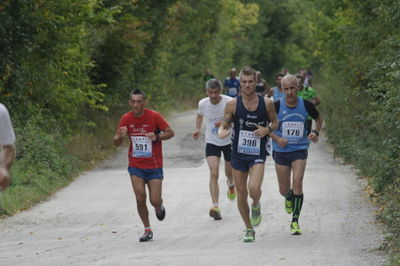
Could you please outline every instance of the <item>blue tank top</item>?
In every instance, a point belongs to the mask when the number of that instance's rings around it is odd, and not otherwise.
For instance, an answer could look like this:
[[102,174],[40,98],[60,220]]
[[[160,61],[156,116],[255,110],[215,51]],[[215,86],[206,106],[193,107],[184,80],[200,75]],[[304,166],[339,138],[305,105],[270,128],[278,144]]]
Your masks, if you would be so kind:
[[233,78],[227,77],[224,82],[224,87],[226,87],[228,88],[227,95],[231,97],[236,97],[238,94],[240,86],[240,82],[239,79],[235,78]]
[[232,152],[238,157],[244,158],[253,157],[264,157],[267,155],[266,150],[266,146],[267,136],[260,138],[254,135],[253,131],[257,129],[256,125],[264,127],[268,126],[269,124],[264,98],[258,95],[259,103],[255,111],[248,111],[243,104],[243,100],[242,96],[238,96],[237,101],[235,114],[233,119],[234,125],[234,135],[232,147]]
[[274,102],[281,100],[283,98],[285,98],[285,93],[283,91],[279,91],[279,88],[278,87],[274,87],[273,94],[273,98]]
[[301,97],[297,97],[298,99],[297,106],[293,108],[288,107],[285,102],[285,99],[281,99],[280,102],[279,112],[278,112],[277,116],[279,123],[279,128],[273,132],[277,135],[277,136],[287,138],[289,141],[287,145],[283,148],[278,145],[274,140],[273,143],[273,151],[282,152],[290,152],[300,150],[307,150],[309,146],[308,134],[306,125],[307,123],[307,118],[309,114],[305,108],[304,101]]

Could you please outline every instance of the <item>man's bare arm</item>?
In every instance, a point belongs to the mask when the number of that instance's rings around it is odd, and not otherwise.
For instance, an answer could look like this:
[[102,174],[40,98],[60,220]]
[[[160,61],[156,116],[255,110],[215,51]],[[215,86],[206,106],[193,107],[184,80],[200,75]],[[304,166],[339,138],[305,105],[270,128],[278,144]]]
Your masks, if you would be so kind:
[[195,129],[193,133],[192,134],[193,139],[197,140],[199,138],[201,127],[203,120],[203,116],[199,114],[197,114],[196,118]]
[[172,127],[168,127],[161,132],[162,133],[157,134],[154,132],[148,132],[143,135],[147,137],[152,141],[168,140],[174,136],[174,131],[170,128]]
[[0,153],[1,151],[0,158],[0,163],[1,161],[0,168],[0,191],[2,191],[6,190],[9,185],[10,181],[10,178],[9,171],[13,162],[14,162],[15,156],[15,147],[12,143],[11,145],[5,145],[1,148]]
[[281,137],[278,136],[273,133],[270,134],[271,139],[277,143],[281,148],[282,146],[282,148],[286,146],[288,142],[288,139]]
[[220,138],[224,138],[228,136],[231,132],[232,131],[230,131],[236,104],[236,99],[232,99],[234,100],[231,100],[227,103],[225,108],[223,120],[218,130],[218,135]]
[[127,127],[125,126],[123,127],[117,127],[113,140],[113,144],[116,146],[120,146],[123,142],[123,138],[127,133]]
[[315,119],[316,125],[315,124],[315,129],[311,131],[311,132],[308,136],[309,139],[315,143],[319,140],[318,139],[319,133],[322,127],[323,120],[319,117]]
[[315,96],[314,98],[308,100],[312,103],[313,103],[314,106],[316,106],[320,104],[320,100],[319,97]]
[[15,145],[11,144],[12,145],[4,145],[1,150],[0,163],[1,161],[1,167],[3,167],[9,171],[13,162],[14,162],[15,158],[15,154],[16,148],[15,150]]
[[[270,120],[270,126],[273,132],[275,130],[279,128],[279,122],[277,117],[275,107],[273,101],[270,99],[264,99],[265,101],[268,118],[269,122]],[[271,133],[270,131],[269,133]]]
[[270,121],[270,123],[264,127],[260,126],[257,126],[257,128],[254,132],[256,136],[261,137],[263,137],[273,132],[278,126],[278,121],[276,116],[275,109],[273,102],[269,99],[268,98],[264,98],[268,120]]
[[174,132],[171,127],[169,127],[164,130],[163,131],[163,132],[159,134],[159,139],[162,140],[166,140],[170,139],[175,136]]

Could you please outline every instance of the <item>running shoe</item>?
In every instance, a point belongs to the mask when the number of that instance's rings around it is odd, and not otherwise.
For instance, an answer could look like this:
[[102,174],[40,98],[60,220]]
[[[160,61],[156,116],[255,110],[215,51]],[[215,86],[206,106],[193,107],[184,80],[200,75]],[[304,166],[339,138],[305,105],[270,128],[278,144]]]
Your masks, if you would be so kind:
[[260,204],[256,207],[251,206],[251,216],[250,221],[253,227],[254,226],[258,226],[261,222],[262,217],[261,215],[260,208]]
[[233,186],[229,186],[228,184],[228,188],[227,195],[228,199],[232,201],[236,198],[236,192],[234,184]]
[[244,238],[244,242],[254,242],[255,240],[255,231],[252,229],[246,229]]
[[213,220],[220,220],[222,219],[221,214],[221,212],[219,208],[215,206],[216,207],[212,207],[209,212],[209,215],[215,219]]
[[301,235],[302,232],[299,227],[298,222],[292,222],[290,226],[290,228],[292,235]]
[[160,211],[158,213],[156,209],[156,215],[157,219],[161,221],[164,220],[164,219],[166,215],[166,211],[163,205],[160,207]]
[[142,242],[148,242],[146,241],[152,240],[153,236],[153,232],[150,230],[145,230],[144,234],[140,237],[139,241]]
[[285,209],[288,214],[291,214],[293,211],[293,204],[291,200],[287,200],[285,197]]

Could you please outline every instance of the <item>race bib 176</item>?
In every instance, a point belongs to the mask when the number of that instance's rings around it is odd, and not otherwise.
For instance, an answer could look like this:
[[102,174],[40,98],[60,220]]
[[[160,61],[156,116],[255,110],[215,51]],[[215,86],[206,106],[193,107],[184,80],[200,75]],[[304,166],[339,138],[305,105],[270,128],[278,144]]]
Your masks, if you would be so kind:
[[304,130],[304,123],[302,122],[296,122],[290,121],[292,122],[283,122],[282,127],[282,137],[286,138],[290,141],[288,142],[295,142],[300,140],[303,138]]

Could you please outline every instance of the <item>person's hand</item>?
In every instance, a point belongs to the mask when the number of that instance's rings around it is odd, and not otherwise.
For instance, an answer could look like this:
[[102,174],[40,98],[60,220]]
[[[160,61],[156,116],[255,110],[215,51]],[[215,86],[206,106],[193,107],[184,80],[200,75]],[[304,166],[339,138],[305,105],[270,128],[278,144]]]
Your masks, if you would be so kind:
[[127,134],[128,130],[127,126],[122,126],[124,127],[120,127],[119,130],[120,134],[123,136]]
[[288,139],[280,137],[279,137],[277,141],[276,141],[279,146],[283,148],[288,144]]
[[231,130],[229,129],[224,129],[223,127],[219,127],[218,132],[219,139],[220,137],[221,139],[225,138],[231,134]]
[[315,132],[311,132],[308,136],[308,139],[312,141],[314,143],[316,143],[318,140],[318,136]]
[[152,141],[156,141],[157,139],[157,137],[155,133],[153,132],[148,132],[143,135],[147,137]]
[[193,139],[196,140],[198,139],[200,134],[200,130],[195,130],[192,134]]
[[215,128],[219,128],[221,126],[222,122],[223,121],[219,121],[214,123]]
[[269,132],[268,133],[269,129],[268,128],[257,125],[256,124],[257,129],[254,132],[255,135],[261,138],[267,135]]
[[2,191],[6,190],[8,186],[10,181],[10,177],[8,171],[4,167],[0,167],[0,191]]

